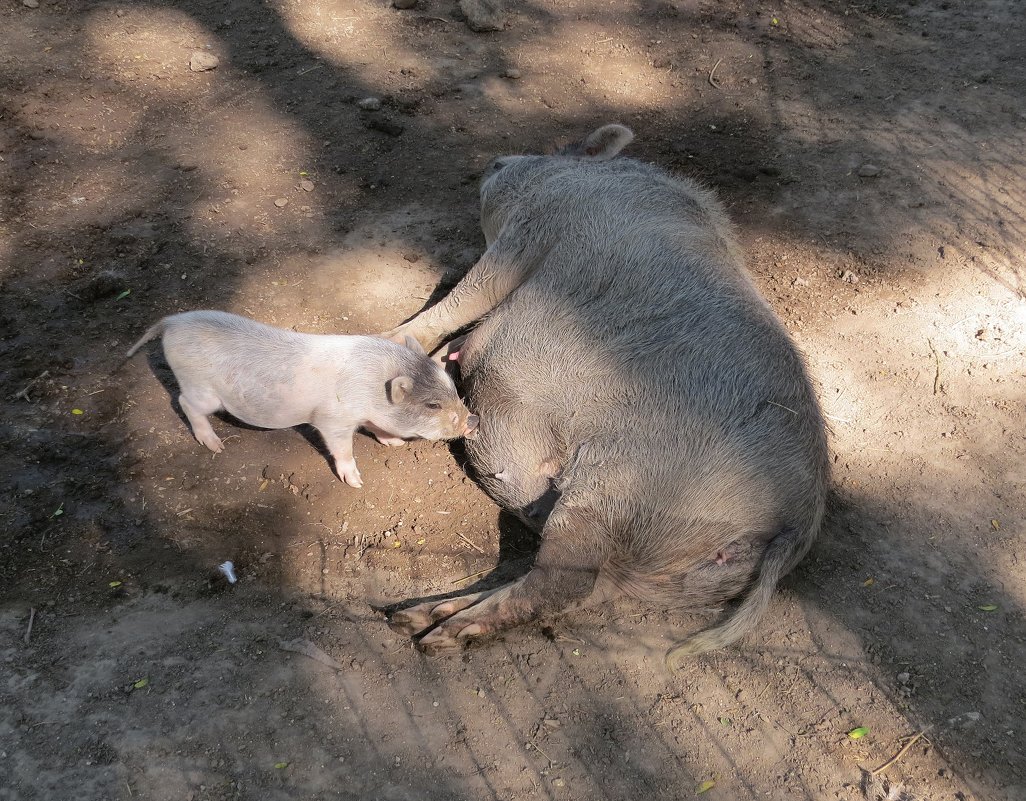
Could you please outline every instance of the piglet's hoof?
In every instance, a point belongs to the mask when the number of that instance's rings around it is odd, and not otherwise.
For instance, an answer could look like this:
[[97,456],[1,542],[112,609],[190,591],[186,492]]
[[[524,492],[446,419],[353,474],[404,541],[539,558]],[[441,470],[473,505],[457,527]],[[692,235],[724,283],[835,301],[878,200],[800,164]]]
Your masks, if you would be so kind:
[[336,470],[345,483],[354,488],[359,488],[363,486],[362,478],[359,471],[356,466],[355,461],[346,464],[341,462],[336,462]]

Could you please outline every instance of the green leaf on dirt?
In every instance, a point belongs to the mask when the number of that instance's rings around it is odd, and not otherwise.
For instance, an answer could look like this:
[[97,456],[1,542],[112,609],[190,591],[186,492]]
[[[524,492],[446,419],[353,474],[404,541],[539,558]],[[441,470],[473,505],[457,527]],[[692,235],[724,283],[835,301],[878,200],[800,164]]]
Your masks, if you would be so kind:
[[149,679],[144,677],[140,679],[133,683],[133,689],[142,689],[149,685]]
[[64,514],[63,505],[63,501],[58,508],[51,514],[49,520],[60,516]]
[[863,582],[863,586],[868,587],[873,586],[875,583],[875,579],[871,577],[870,577]]
[[116,296],[115,301],[119,301],[131,294],[131,289],[124,290]]
[[1000,523],[997,519],[993,519],[990,521],[992,527],[994,531],[1000,530]]
[[115,580],[117,581],[113,581],[109,582],[109,588],[114,589],[121,586],[123,582]]
[[73,408],[70,412],[74,415],[83,415],[84,411],[78,408]]
[[278,762],[273,766],[278,770],[282,770],[288,767],[289,763],[287,762]]
[[726,726],[731,726],[732,720],[728,717],[719,717],[718,719],[721,725]]
[[309,173],[306,171],[300,171],[298,174],[301,176],[307,176]]
[[573,648],[572,654],[575,656],[581,656],[581,652],[579,648],[575,648],[574,650]]
[[710,779],[702,782],[697,786],[695,794],[700,795],[706,792],[714,787],[716,783],[714,779]]
[[985,605],[981,605],[978,607],[981,611],[990,612],[998,610],[998,606],[994,604],[987,604]]
[[771,20],[771,25],[775,26],[779,26],[779,22],[778,18],[774,17]]
[[853,740],[857,740],[862,738],[866,736],[869,732],[868,727],[858,727],[848,732],[847,736]]

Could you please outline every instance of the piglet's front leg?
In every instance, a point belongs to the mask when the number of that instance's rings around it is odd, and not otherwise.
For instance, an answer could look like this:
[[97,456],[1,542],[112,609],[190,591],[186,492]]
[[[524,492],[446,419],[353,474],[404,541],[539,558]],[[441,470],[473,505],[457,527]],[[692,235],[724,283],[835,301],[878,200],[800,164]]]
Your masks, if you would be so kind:
[[356,427],[333,427],[314,424],[318,428],[333,459],[337,473],[346,483],[355,488],[362,487],[363,483],[353,455],[352,440]]
[[399,446],[408,444],[406,440],[399,437],[394,436],[385,430],[378,427],[369,422],[363,423],[363,428],[373,436],[380,443],[387,446]]

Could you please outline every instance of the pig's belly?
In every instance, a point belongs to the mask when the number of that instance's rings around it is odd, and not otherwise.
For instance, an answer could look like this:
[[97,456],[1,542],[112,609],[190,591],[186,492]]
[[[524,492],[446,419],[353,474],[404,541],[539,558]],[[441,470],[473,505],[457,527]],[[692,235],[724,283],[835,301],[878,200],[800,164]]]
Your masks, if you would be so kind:
[[225,410],[238,420],[257,427],[269,429],[287,428],[310,422],[311,411],[303,401],[292,396],[287,387],[271,385],[267,387],[257,387],[241,392],[224,392],[220,398]]

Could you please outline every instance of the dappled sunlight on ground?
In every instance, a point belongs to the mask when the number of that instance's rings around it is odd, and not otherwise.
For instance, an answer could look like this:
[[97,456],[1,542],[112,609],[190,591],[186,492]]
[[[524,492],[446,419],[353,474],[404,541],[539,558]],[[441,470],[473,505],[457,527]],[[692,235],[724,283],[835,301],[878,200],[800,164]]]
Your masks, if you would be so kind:
[[[452,3],[424,0],[407,12],[379,2],[175,2],[160,4],[11,5],[0,11],[0,369],[5,387],[0,618],[2,787],[20,798],[163,798],[678,799],[715,780],[706,798],[858,800],[859,768],[880,766],[913,732],[934,728],[887,773],[920,800],[1018,801],[1023,792],[1024,483],[1023,396],[1026,350],[1026,209],[1021,16],[1015,4],[881,3],[842,7],[806,0],[770,10],[751,2],[509,4],[504,32],[472,34]],[[727,610],[654,610],[628,600],[532,625],[448,659],[426,659],[387,627],[377,605],[498,585],[524,572],[537,541],[501,514],[461,469],[461,449],[423,442],[390,449],[360,433],[354,449],[367,485],[358,492],[337,481],[315,435],[299,430],[261,431],[215,419],[227,450],[215,458],[194,440],[174,405],[175,385],[156,348],[116,370],[126,348],[159,316],[192,307],[224,308],[280,326],[325,334],[387,331],[448,290],[485,247],[477,225],[479,172],[494,154],[540,151],[610,120],[629,124],[638,135],[628,154],[698,178],[718,190],[736,221],[754,278],[806,354],[830,422],[836,491],[821,542],[782,587],[758,633],[669,677],[661,664],[665,648]],[[317,646],[340,670],[281,646],[299,638]],[[234,559],[241,582],[231,590],[211,577],[220,561]],[[219,56],[216,70],[189,71],[194,50]]]

